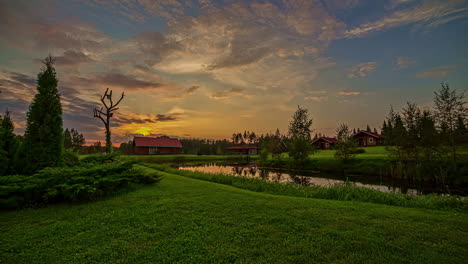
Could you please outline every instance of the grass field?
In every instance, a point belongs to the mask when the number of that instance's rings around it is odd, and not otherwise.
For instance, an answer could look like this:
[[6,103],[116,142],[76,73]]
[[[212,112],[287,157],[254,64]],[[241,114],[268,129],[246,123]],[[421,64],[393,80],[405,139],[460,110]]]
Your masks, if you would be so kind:
[[136,191],[95,202],[76,205],[56,205],[45,208],[6,212],[0,212],[0,263],[115,263],[119,262],[134,263],[312,263],[464,263],[468,257],[468,219],[465,213],[398,207],[358,202],[348,202],[284,196],[253,192],[215,183],[165,173],[162,181],[156,185],[144,187]]

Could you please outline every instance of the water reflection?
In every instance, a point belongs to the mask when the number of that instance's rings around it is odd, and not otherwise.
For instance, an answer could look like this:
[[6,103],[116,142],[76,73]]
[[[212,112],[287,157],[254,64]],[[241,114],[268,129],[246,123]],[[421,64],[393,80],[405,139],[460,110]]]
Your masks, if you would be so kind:
[[[186,165],[178,166],[179,169],[193,171],[197,171],[207,173],[218,173],[251,178],[260,178],[271,182],[288,183],[292,183],[305,186],[331,186],[345,183],[346,182],[342,175],[318,174],[302,172],[299,174],[289,171],[278,171],[260,168],[253,164],[220,165],[213,163],[198,165]],[[352,176],[347,179],[357,186],[378,190],[384,192],[391,192],[404,193],[412,195],[417,195],[435,192],[442,192],[432,186],[425,186],[421,185],[415,186],[403,181],[397,181],[390,179],[379,177]]]

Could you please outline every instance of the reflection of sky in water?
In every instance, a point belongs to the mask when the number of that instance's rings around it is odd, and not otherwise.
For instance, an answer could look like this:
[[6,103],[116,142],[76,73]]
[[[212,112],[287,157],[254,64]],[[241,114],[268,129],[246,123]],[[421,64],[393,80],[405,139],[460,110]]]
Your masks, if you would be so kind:
[[[225,166],[212,164],[208,164],[204,165],[188,165],[179,167],[179,169],[191,171],[195,171],[214,174],[223,174],[253,178],[261,178],[270,182],[289,183],[294,183],[309,186],[322,186],[326,187],[340,184],[344,184],[345,180],[334,179],[322,177],[295,175],[290,174],[290,173],[270,171],[259,169],[254,165],[240,165],[236,166],[228,165]],[[357,186],[378,190],[384,192],[402,192],[401,188],[392,186],[371,184],[358,181],[352,181]],[[412,195],[417,195],[422,193],[415,189],[405,189],[405,193]]]

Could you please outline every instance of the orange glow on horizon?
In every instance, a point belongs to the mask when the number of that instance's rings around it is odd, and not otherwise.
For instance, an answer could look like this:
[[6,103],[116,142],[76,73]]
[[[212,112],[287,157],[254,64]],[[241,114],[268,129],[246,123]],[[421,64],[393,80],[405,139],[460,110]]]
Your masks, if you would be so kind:
[[150,133],[151,135],[151,129],[147,127],[140,127],[139,129],[135,131],[135,134],[141,134],[145,136],[149,135]]

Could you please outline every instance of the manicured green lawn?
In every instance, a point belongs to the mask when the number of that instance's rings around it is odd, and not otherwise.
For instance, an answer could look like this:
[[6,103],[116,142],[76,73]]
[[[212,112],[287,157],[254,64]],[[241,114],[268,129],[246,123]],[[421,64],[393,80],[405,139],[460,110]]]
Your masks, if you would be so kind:
[[80,205],[57,205],[44,208],[0,213],[0,263],[150,263],[314,263],[464,263],[468,257],[468,219],[466,213],[395,207],[368,203],[335,201],[274,195],[247,191],[223,185],[165,173],[161,183],[104,200]]
[[[377,146],[375,147],[371,147],[361,148],[365,150],[365,153],[356,154],[355,157],[358,159],[386,159],[388,156],[388,152],[385,148],[384,146]],[[320,150],[310,157],[313,159],[323,159],[328,158],[335,159],[334,155],[336,151],[332,150]]]

